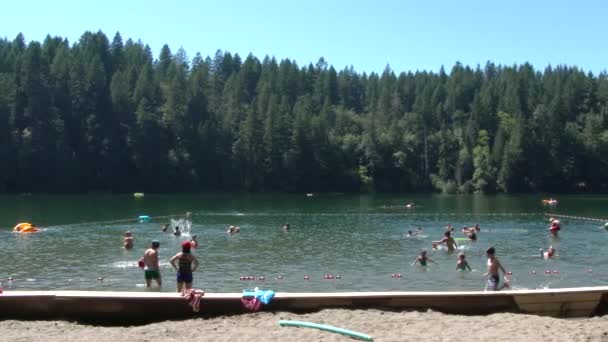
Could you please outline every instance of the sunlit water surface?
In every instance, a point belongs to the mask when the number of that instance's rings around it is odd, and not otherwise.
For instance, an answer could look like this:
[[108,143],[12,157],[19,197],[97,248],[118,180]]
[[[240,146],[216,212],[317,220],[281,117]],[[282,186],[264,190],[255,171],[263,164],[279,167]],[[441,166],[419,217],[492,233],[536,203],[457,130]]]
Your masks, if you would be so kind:
[[[333,195],[306,196],[302,195],[147,195],[141,199],[125,196],[88,195],[84,196],[0,196],[0,277],[5,289],[56,289],[144,291],[143,271],[137,267],[137,261],[153,239],[160,240],[161,270],[164,282],[163,291],[175,291],[175,273],[167,261],[190,236],[175,237],[161,232],[161,226],[188,211],[192,212],[192,233],[197,234],[201,245],[195,252],[203,265],[194,277],[194,286],[209,291],[233,292],[257,286],[282,291],[348,291],[421,290],[478,290],[484,287],[485,249],[493,244],[497,250],[497,255],[507,269],[513,273],[512,285],[516,288],[551,288],[605,285],[608,281],[608,232],[599,221],[562,219],[563,227],[558,241],[548,237],[548,212],[593,217],[607,217],[608,196],[560,196],[559,206],[551,208],[541,205],[541,196]],[[458,228],[455,237],[463,237],[459,228],[477,223],[481,226],[478,242],[463,242],[459,249],[465,253],[473,272],[455,271],[456,255],[431,250],[431,241],[439,239],[448,222]],[[15,234],[10,231],[17,222],[35,222],[45,229],[35,234]],[[429,255],[439,264],[424,268],[410,265],[423,247],[429,249]],[[135,249],[126,252],[121,246],[121,236],[128,229],[135,235]],[[553,260],[542,260],[538,248],[546,249],[551,244],[558,250]],[[407,238],[406,231],[422,226],[422,237]],[[241,226],[241,233],[229,236],[224,232],[229,225]],[[150,223],[140,223],[132,218],[147,214],[153,218]],[[289,233],[279,229],[284,222],[292,225]],[[247,282],[239,279],[244,276],[255,276],[257,280]],[[405,209],[405,202],[416,202],[415,209]],[[335,279],[324,279],[324,275],[333,275]]]

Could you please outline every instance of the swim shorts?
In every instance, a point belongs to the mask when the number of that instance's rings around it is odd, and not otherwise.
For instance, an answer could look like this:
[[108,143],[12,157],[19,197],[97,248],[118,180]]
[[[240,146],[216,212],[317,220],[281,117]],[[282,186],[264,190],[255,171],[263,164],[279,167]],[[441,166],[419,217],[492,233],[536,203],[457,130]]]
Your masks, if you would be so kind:
[[156,270],[145,270],[145,279],[160,279],[160,275],[158,271]]
[[179,282],[192,283],[193,279],[193,277],[192,272],[179,272],[178,270],[177,275],[177,282]]
[[499,276],[497,275],[490,275],[488,278],[486,286],[486,290],[488,290],[497,291],[499,283]]

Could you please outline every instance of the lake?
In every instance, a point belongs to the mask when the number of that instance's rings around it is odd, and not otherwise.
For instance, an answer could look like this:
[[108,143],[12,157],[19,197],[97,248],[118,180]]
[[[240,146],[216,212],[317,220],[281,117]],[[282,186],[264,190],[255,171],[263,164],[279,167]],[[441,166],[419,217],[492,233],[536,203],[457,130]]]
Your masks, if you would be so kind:
[[[497,250],[497,256],[512,275],[513,288],[550,288],[604,285],[608,282],[608,254],[604,249],[608,241],[608,233],[598,221],[563,219],[559,240],[552,239],[547,232],[549,216],[542,214],[548,212],[591,217],[607,218],[608,196],[560,195],[557,207],[542,206],[540,195],[455,196],[443,195],[360,195],[322,194],[309,197],[303,195],[147,195],[139,200],[130,195],[34,196],[0,196],[0,248],[2,252],[0,274],[5,289],[30,289],[117,290],[144,291],[143,271],[137,267],[137,261],[153,239],[160,240],[161,271],[164,283],[162,291],[175,291],[175,273],[167,262],[189,236],[176,237],[161,232],[161,225],[192,212],[192,234],[198,234],[200,246],[195,252],[203,267],[194,275],[194,286],[210,292],[236,292],[257,286],[282,291],[479,290],[484,288],[485,249],[493,244]],[[460,228],[478,223],[481,228],[477,242],[464,242],[460,246],[474,272],[455,271],[456,254],[431,250],[431,241],[440,239],[448,222],[457,227],[455,237],[463,237]],[[410,265],[423,247],[429,249],[429,256],[439,264],[424,268]],[[11,229],[17,222],[33,222],[44,229],[34,234],[14,234]],[[135,249],[128,251],[122,249],[122,233],[131,230],[135,238]],[[546,249],[550,244],[557,248],[557,256],[551,260],[542,260],[538,248]],[[422,226],[422,237],[408,238],[405,233]],[[241,226],[241,233],[233,235],[224,233],[229,225]],[[140,215],[149,215],[153,220],[141,224],[135,219]],[[288,222],[292,229],[285,233],[279,227]],[[256,276],[256,281],[241,281],[242,276]],[[405,204],[410,201],[417,204],[413,209],[406,209]],[[324,279],[324,275],[332,275],[335,279]]]

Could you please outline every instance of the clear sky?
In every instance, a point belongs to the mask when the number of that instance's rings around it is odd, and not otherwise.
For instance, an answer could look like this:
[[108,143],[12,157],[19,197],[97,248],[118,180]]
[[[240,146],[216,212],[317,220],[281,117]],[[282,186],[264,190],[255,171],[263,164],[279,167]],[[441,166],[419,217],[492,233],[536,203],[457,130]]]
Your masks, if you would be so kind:
[[85,30],[105,32],[111,40],[117,30],[124,38],[140,39],[150,45],[156,57],[163,43],[168,43],[174,53],[181,45],[191,58],[197,52],[212,56],[218,48],[244,56],[251,52],[260,59],[266,55],[294,59],[301,65],[316,61],[322,56],[338,69],[352,65],[358,71],[382,71],[387,63],[396,71],[437,70],[442,64],[448,69],[457,61],[473,66],[490,61],[502,64],[530,62],[537,68],[560,64],[575,65],[595,73],[608,69],[608,1],[562,0],[511,0],[501,1],[481,0],[351,1],[228,0],[224,1],[186,0],[166,1],[148,0],[59,0],[51,1],[9,0],[1,3],[0,36],[11,39],[20,31],[29,40],[42,40],[47,35],[67,37],[72,44]]

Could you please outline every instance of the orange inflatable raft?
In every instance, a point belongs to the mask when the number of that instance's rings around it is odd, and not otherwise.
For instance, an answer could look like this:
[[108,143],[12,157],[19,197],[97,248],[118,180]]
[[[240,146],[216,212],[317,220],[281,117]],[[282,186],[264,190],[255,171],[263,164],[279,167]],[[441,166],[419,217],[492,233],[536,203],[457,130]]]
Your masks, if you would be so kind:
[[19,223],[14,227],[13,232],[22,233],[34,233],[39,231],[40,230],[30,223]]

